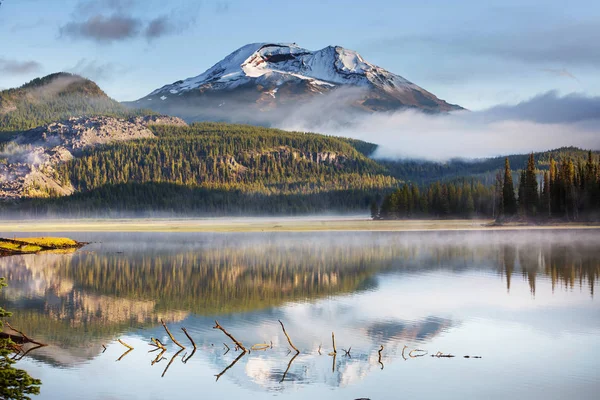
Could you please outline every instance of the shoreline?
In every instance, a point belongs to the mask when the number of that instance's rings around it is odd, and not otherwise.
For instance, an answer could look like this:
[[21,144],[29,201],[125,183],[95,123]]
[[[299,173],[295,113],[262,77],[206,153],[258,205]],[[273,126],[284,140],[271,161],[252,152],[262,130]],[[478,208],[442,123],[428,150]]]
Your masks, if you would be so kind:
[[369,218],[357,218],[353,217],[343,218],[315,218],[267,217],[261,218],[174,219],[168,218],[94,219],[27,220],[23,221],[0,220],[0,233],[27,232],[205,232],[210,233],[263,232],[401,232],[446,231],[492,231],[515,230],[549,230],[600,229],[600,223],[565,223],[542,225],[527,225],[520,223],[501,225],[493,225],[494,221],[486,219],[468,220],[402,220],[374,221]]

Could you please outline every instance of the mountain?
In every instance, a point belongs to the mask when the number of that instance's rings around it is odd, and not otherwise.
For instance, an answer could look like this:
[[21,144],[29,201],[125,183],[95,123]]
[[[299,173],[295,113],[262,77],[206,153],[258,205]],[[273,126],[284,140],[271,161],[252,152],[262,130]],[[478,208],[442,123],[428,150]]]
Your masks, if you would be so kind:
[[255,43],[241,47],[200,75],[163,86],[138,100],[127,104],[131,106],[149,108],[159,112],[178,116],[190,121],[205,120],[220,120],[237,122],[274,123],[281,119],[282,113],[289,113],[316,100],[316,112],[323,112],[323,95],[327,95],[325,103],[335,103],[342,112],[363,112],[390,111],[409,108],[430,112],[446,112],[463,108],[450,104],[406,79],[368,62],[357,52],[337,46],[330,46],[317,51],[311,51],[292,44]]
[[90,116],[110,116],[128,118],[136,115],[149,113],[130,109],[111,98],[92,81],[73,74],[61,72],[35,79],[18,88],[0,91],[0,132],[9,132],[9,134],[34,128],[41,125],[73,117]]

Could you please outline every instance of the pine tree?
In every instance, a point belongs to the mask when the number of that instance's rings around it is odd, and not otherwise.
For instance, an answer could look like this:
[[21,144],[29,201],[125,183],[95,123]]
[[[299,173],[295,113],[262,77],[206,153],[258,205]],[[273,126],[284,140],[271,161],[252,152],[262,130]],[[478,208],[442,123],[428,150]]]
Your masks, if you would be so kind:
[[514,187],[510,165],[508,157],[505,160],[505,167],[503,185],[503,209],[504,215],[508,216],[512,216],[516,214],[517,210],[517,205],[515,196]]
[[524,195],[525,201],[524,208],[526,215],[532,217],[536,215],[539,202],[538,195],[538,185],[536,173],[535,160],[532,152],[529,157],[527,167],[525,172],[524,191]]

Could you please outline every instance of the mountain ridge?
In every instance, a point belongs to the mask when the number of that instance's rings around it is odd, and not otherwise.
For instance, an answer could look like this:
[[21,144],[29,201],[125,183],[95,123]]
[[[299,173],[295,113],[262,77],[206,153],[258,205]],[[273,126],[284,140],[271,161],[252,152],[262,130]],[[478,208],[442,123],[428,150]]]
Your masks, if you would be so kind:
[[265,43],[248,44],[236,50],[201,74],[160,87],[138,100],[124,103],[130,106],[145,107],[163,113],[173,114],[191,121],[208,120],[220,120],[237,123],[270,121],[276,119],[276,113],[286,112],[317,99],[323,95],[333,94],[342,90],[353,90],[330,100],[338,102],[342,111],[364,112],[393,111],[404,109],[416,109],[426,112],[447,112],[464,109],[440,99],[433,94],[404,78],[366,61],[358,52],[338,46],[328,46],[320,50],[312,51],[301,47],[294,43]]

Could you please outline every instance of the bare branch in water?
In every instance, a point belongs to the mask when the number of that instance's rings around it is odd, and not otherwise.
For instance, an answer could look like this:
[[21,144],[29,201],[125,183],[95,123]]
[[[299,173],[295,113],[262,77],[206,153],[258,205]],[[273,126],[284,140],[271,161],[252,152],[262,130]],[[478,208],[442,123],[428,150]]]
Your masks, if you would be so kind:
[[243,344],[236,339],[221,326],[219,325],[218,321],[215,320],[215,325],[212,329],[219,329],[235,343],[237,347],[241,349],[243,353],[247,353],[247,349],[243,346]]
[[163,320],[161,318],[161,322],[165,330],[172,341],[181,348],[185,350],[185,346],[184,346],[176,340],[169,330],[167,326]]
[[185,349],[181,348],[177,353],[175,353],[165,368],[161,376],[162,377],[164,377],[167,371],[173,362],[176,357]]
[[287,367],[280,381],[281,384],[284,381],[287,374],[292,364],[295,359],[299,354],[299,350],[290,360],[288,363]]
[[285,329],[284,325],[280,319],[279,322],[281,325],[283,332],[287,339],[290,345],[296,352],[296,354],[299,354],[300,352],[294,345],[291,340]]

